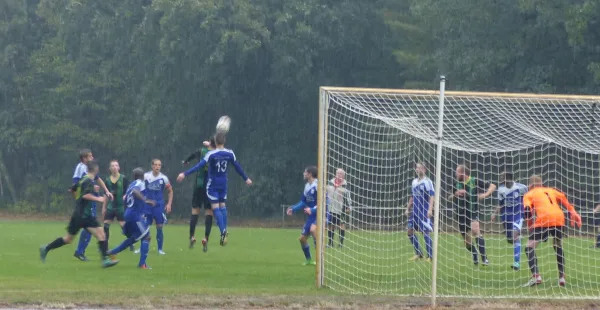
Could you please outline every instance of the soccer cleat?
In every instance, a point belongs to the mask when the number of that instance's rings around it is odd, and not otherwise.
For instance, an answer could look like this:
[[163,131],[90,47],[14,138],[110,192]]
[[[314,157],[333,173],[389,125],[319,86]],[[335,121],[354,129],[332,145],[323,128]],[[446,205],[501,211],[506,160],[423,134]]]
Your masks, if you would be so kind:
[[196,242],[196,239],[193,235],[190,239],[190,241],[189,248],[192,249],[193,249]]
[[47,249],[46,251],[46,246],[42,246],[42,248],[41,246],[39,250],[40,252],[40,258],[43,263],[45,263],[46,257],[48,253]]
[[561,277],[560,277],[558,282],[559,286],[564,287],[565,287],[566,283],[565,277],[563,276]]
[[315,261],[312,259],[308,259],[302,264],[305,266],[316,265],[316,261]]
[[514,270],[517,271],[521,270],[520,269],[520,263],[516,262],[510,267]]
[[411,261],[417,261],[422,259],[423,257],[418,255],[414,255],[413,257],[408,260]]
[[432,261],[433,260],[429,257],[425,259],[426,262],[431,263]]
[[201,242],[203,247],[203,252],[206,253],[208,249],[207,246],[208,241],[207,240],[205,237]]
[[533,277],[522,287],[530,287],[541,284],[542,282],[542,277],[539,275],[533,275]]
[[486,259],[482,261],[482,265],[484,266],[488,266],[489,265],[489,261]]
[[141,265],[143,266],[138,266],[139,269],[144,269],[148,270],[152,269],[151,267],[146,264]]
[[220,244],[221,246],[225,246],[227,244],[228,240],[228,233],[229,232],[225,231],[224,232],[221,236],[220,240]]
[[102,262],[102,267],[104,268],[108,268],[116,265],[119,261],[108,256],[104,258]]
[[134,250],[135,252],[135,246],[134,248],[133,244],[129,246],[129,250],[133,252]]
[[139,254],[140,253],[140,249],[136,249],[134,252],[134,254]]
[[74,257],[75,257],[81,261],[88,261],[88,258],[83,254],[74,253]]
[[162,255],[166,255],[166,253],[162,250],[158,250],[158,254]]

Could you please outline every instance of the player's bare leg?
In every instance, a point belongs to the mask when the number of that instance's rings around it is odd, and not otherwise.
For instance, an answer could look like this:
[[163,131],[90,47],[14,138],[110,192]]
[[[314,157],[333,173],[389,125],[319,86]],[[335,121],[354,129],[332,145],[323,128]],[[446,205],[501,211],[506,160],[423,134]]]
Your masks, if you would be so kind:
[[553,247],[555,251],[557,257],[557,261],[559,280],[559,286],[564,287],[566,284],[565,276],[564,272],[565,260],[564,251],[562,245],[562,240],[554,236],[553,241]]
[[305,255],[306,260],[303,265],[316,265],[316,264],[315,260],[311,258],[310,251],[310,247],[308,243],[308,239],[309,235],[313,237],[316,241],[317,236],[316,233],[316,225],[312,224],[314,225],[311,225],[309,234],[305,235],[301,235],[299,239],[301,246]]
[[528,258],[528,262],[532,276],[529,282],[528,282],[523,286],[533,286],[538,285],[542,283],[542,278],[539,272],[535,250],[540,241],[533,240],[529,239],[525,251]]
[[196,242],[195,233],[195,227],[197,223],[199,215],[200,215],[200,208],[192,208],[190,224],[190,236],[189,238],[190,242],[189,247],[191,250],[194,246]]
[[483,266],[488,266],[489,262],[487,258],[485,246],[485,241],[482,234],[481,235],[480,226],[480,222],[478,221],[472,221],[471,226],[472,235],[475,237],[481,258],[481,259]]
[[210,209],[205,210],[205,237],[202,239],[203,251],[204,252],[206,253],[208,249],[207,246],[210,235],[214,213],[212,209]]

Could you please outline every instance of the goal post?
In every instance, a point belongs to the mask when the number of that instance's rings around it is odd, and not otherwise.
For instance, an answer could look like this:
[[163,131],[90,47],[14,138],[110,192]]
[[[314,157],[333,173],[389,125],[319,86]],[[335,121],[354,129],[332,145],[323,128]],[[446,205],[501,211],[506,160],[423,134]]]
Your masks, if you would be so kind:
[[[439,90],[404,90],[360,88],[320,87],[319,119],[319,168],[318,205],[325,205],[327,188],[339,167],[345,170],[351,201],[352,216],[327,226],[325,208],[319,208],[316,285],[344,293],[431,297],[434,305],[437,297],[514,298],[575,298],[596,299],[600,290],[600,249],[595,249],[597,219],[592,210],[600,200],[600,176],[599,97],[593,96],[445,91],[443,78]],[[517,230],[506,208],[500,208],[499,192],[508,193],[519,184],[526,186],[531,175],[540,175],[545,185],[561,190],[583,218],[582,228],[567,226],[562,243],[565,260],[566,288],[558,285],[557,260],[552,240],[540,243],[535,250],[542,284],[532,287],[522,287],[532,278],[525,249],[530,235],[526,225]],[[422,163],[434,189],[436,200],[430,228],[407,211],[414,179],[420,185],[414,168],[417,162]],[[453,196],[457,183],[478,180],[480,199],[476,201],[481,234],[474,234],[459,213],[458,200]],[[506,171],[512,176],[510,187],[502,186]],[[410,223],[415,233],[409,238],[407,229]],[[342,230],[345,235],[343,247],[339,246]],[[457,177],[457,168],[465,165],[461,175]]]

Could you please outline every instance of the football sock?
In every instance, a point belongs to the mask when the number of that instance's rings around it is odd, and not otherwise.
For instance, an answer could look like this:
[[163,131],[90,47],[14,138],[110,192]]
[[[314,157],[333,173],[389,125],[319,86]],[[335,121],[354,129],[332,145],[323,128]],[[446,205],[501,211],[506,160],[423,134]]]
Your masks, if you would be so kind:
[[483,261],[484,261],[487,259],[485,245],[485,241],[483,237],[481,236],[476,238],[477,243],[479,248],[479,252]]
[[150,240],[146,239],[143,239],[141,244],[140,251],[140,258],[139,262],[138,267],[140,267],[146,264],[146,260],[149,252],[149,246]]
[[564,275],[564,270],[565,260],[563,248],[561,247],[554,246],[554,249],[556,253],[557,257],[557,262],[559,274],[559,277]]
[[115,248],[109,251],[108,252],[109,255],[115,255],[121,252],[129,247],[135,243],[135,239],[131,238],[127,238],[120,244]]
[[308,244],[308,243],[306,244],[301,244],[302,249],[306,259],[308,260],[311,259],[310,248]]
[[599,233],[596,238],[596,247],[600,247],[600,233]]
[[50,243],[46,246],[46,251],[48,251],[61,247],[66,244],[63,238],[61,236]]
[[514,262],[516,263],[520,263],[521,246],[521,242],[520,238],[516,240],[513,245],[514,245]]
[[340,245],[343,245],[344,244],[345,236],[345,229],[341,229],[340,231],[340,235],[339,242],[340,240]]
[[217,222],[217,227],[218,225],[221,234],[223,234],[225,229],[225,227],[223,223],[223,217],[220,208],[216,208],[214,209],[213,210],[214,216]]
[[195,231],[199,216],[200,215],[192,214],[190,219],[189,236],[190,239],[195,236]]
[[85,251],[91,240],[91,234],[86,230],[82,230],[82,231],[79,238],[78,245],[76,250],[76,254],[80,255],[84,255]]
[[537,265],[537,258],[534,249],[530,247],[526,247],[525,251],[528,258],[528,261],[531,272],[534,275],[539,274],[539,273]]
[[104,259],[107,255],[108,248],[108,244],[106,240],[102,240],[104,241],[98,241],[98,244],[102,259],[103,257]]
[[331,230],[328,230],[328,244],[331,246],[335,245],[334,244],[333,240],[335,232]]
[[158,249],[159,251],[163,250],[163,244],[164,238],[163,231],[163,227],[157,227],[157,237],[156,235]]
[[424,234],[424,239],[425,241],[427,254],[429,258],[432,258],[432,240],[429,232],[425,233]]
[[206,215],[205,218],[205,237],[207,241],[208,241],[211,231],[213,223],[213,216],[211,215]]
[[228,219],[227,210],[226,206],[222,206],[224,207],[220,207],[221,212],[223,220],[222,219],[224,228],[224,230],[227,230],[228,224]]
[[414,233],[408,237],[415,250],[416,255],[420,256],[421,257],[423,256],[422,253],[419,248],[419,242],[417,237]]

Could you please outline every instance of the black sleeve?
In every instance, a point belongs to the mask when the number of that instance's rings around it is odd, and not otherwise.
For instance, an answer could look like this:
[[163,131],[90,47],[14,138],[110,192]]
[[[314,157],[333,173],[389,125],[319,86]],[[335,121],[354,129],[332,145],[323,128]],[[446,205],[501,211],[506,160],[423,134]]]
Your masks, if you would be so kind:
[[87,178],[81,183],[81,196],[95,192],[94,191],[94,183],[91,179]]
[[129,181],[125,176],[123,179],[123,187],[124,191],[123,192],[125,193],[129,186]]
[[486,182],[482,180],[478,179],[477,178],[476,184],[479,193],[484,192],[486,192],[489,187],[491,183],[490,182]]
[[201,157],[201,149],[198,149],[198,150],[188,156],[184,161],[184,163],[188,163],[193,160]]

